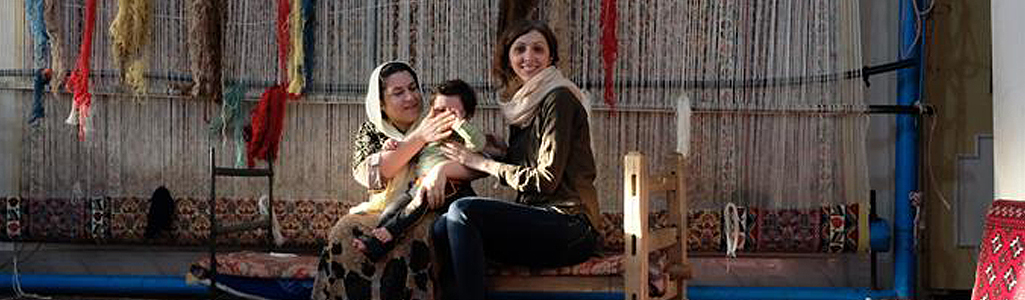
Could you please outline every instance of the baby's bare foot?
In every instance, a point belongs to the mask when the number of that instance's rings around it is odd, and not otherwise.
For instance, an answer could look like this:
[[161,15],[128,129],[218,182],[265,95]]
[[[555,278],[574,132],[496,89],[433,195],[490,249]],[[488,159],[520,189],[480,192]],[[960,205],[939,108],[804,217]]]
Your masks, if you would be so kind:
[[386,229],[382,227],[383,228],[377,228],[372,231],[372,234],[379,240],[383,243],[387,243],[388,242],[392,239],[392,235]]
[[352,242],[352,246],[358,250],[362,252],[366,250],[366,247],[363,242],[358,239],[353,239]]

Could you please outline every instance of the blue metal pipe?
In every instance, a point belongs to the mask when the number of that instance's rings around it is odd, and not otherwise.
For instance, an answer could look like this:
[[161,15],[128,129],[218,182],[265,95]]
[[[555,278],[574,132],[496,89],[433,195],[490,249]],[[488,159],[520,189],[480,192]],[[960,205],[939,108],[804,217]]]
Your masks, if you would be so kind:
[[866,288],[804,287],[734,287],[712,286],[688,286],[688,299],[695,300],[841,300],[892,299],[898,294],[892,290],[873,290]]
[[[688,286],[688,299],[693,300],[855,300],[878,299],[891,299],[897,297],[897,292],[893,290],[873,290],[865,288],[799,287],[743,287],[721,286]],[[502,292],[489,294],[489,299],[502,300],[532,300],[553,299],[576,300],[619,300],[624,299],[624,294],[620,292],[565,293],[527,292]]]
[[[907,299],[914,298],[916,283],[916,255],[914,235],[915,215],[910,194],[918,192],[918,171],[919,167],[918,154],[918,116],[902,114],[895,119],[897,124],[895,158],[895,186],[894,237],[895,241],[894,262],[894,288],[898,298]],[[923,38],[923,31],[917,23],[916,15],[918,10],[913,1],[900,1],[902,14],[900,28],[900,48],[898,53],[916,62],[915,65],[898,71],[897,105],[913,105],[920,100],[921,71],[922,67],[920,42]]]
[[[186,295],[201,296],[208,295],[210,290],[205,286],[187,284],[182,276],[152,276],[130,275],[75,275],[53,274],[21,274],[19,278],[21,288],[25,293],[64,294],[97,294],[136,295]],[[0,276],[0,289],[10,291],[14,286],[12,274],[3,272]]]

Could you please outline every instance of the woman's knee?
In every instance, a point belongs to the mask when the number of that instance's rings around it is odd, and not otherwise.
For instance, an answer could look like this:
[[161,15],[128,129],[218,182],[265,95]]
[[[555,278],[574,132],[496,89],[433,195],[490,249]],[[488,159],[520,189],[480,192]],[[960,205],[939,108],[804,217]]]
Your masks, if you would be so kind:
[[432,227],[431,233],[431,237],[436,243],[440,241],[447,242],[447,224],[446,215],[448,214],[443,214],[433,222]]
[[466,223],[475,213],[482,199],[477,197],[464,197],[457,200],[450,205],[447,213],[444,214],[442,219],[446,220],[449,224],[454,223]]

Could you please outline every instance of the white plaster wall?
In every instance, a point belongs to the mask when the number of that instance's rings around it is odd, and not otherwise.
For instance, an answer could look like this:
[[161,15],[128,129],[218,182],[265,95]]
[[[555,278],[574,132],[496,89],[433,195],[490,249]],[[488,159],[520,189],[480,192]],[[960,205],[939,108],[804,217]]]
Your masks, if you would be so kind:
[[[0,196],[13,195],[17,194],[19,181],[22,122],[21,114],[25,112],[18,100],[21,92],[6,90],[0,90]],[[9,5],[5,3],[4,7],[12,9],[0,10],[0,44],[5,45],[4,50],[0,56],[0,69],[14,69],[21,68],[24,54],[23,48],[24,16],[22,5]],[[0,85],[12,80],[8,78],[0,78]]]
[[1025,55],[1025,34],[1022,30],[1025,26],[1025,20],[1021,14],[1025,9],[1025,1],[1017,0],[993,0],[991,4],[992,39],[992,69],[994,152],[994,198],[1025,201],[1025,160],[1021,156],[1025,147]]

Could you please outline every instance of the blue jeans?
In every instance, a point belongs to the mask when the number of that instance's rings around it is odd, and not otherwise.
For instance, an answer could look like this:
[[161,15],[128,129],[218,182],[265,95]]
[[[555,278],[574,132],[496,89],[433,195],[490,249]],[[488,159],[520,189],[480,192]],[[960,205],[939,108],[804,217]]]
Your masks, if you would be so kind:
[[448,212],[436,220],[432,231],[434,244],[441,260],[442,272],[442,281],[446,288],[446,292],[453,293],[457,299],[470,300],[485,299],[484,280],[485,258],[499,263],[535,267],[557,267],[577,264],[585,261],[595,253],[598,246],[599,236],[585,215],[567,215],[548,209],[481,197],[464,197],[449,206]]

